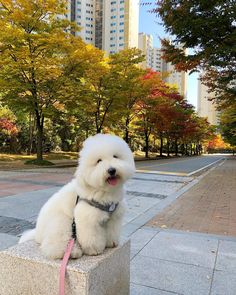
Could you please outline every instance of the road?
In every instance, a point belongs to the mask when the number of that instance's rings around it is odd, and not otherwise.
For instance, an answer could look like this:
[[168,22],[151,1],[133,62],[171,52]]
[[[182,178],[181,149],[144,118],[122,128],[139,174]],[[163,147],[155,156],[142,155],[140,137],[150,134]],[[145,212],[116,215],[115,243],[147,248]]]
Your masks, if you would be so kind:
[[148,173],[166,174],[184,176],[191,176],[196,174],[213,165],[223,159],[225,157],[221,155],[203,155],[205,156],[190,157],[166,159],[159,160],[141,161],[136,161],[136,166],[137,172]]

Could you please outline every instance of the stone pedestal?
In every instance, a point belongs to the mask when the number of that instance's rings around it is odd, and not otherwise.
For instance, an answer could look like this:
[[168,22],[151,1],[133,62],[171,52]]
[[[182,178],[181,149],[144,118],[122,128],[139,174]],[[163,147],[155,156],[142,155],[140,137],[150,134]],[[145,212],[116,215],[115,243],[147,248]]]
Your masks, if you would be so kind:
[[[35,242],[31,241],[25,243],[19,244],[0,253],[0,295],[59,295],[59,273],[61,260],[48,260],[42,255],[38,246]],[[129,295],[130,273],[130,243],[127,242],[114,249],[106,249],[103,255],[95,256],[84,256],[78,259],[69,261],[67,268],[65,283],[65,295]]]

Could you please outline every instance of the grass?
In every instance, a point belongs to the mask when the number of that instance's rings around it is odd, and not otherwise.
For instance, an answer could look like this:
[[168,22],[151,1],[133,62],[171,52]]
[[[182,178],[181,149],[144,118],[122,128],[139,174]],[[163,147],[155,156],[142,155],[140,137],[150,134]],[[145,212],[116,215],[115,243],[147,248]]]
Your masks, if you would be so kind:
[[[70,160],[77,159],[78,157],[78,153],[76,152],[52,152],[48,154],[46,154],[44,155],[44,159],[49,161],[54,160],[66,160],[66,159]],[[0,153],[0,161],[14,162],[17,161],[28,161],[33,160],[36,158],[36,154],[29,155],[25,154],[8,154]]]
[[40,160],[34,159],[32,160],[28,160],[24,163],[27,165],[31,165],[44,166],[51,166],[55,164],[51,162],[46,160]]

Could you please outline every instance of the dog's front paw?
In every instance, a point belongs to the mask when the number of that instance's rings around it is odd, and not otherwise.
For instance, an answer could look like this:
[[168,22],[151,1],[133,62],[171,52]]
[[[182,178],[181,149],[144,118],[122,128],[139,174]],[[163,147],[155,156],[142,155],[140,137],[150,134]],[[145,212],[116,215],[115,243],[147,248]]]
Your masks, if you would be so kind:
[[90,256],[96,256],[102,254],[105,249],[105,247],[100,247],[100,248],[95,246],[93,247],[87,247],[83,248],[83,253]]
[[70,256],[72,259],[76,259],[81,257],[83,254],[82,250],[77,243],[76,243],[73,248]]
[[106,248],[113,248],[117,247],[119,243],[118,240],[108,240],[106,244]]
[[42,245],[41,248],[42,251],[45,256],[50,259],[61,259],[63,258],[65,249],[62,248],[57,246],[58,245]]

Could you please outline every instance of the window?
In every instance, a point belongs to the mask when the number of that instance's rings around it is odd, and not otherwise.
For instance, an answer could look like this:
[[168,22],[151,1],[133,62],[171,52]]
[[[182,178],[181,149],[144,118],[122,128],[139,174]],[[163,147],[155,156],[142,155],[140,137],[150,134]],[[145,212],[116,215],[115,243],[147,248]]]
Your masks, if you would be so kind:
[[118,31],[122,33],[123,31],[124,33],[124,29],[122,29]]
[[124,43],[120,43],[122,44],[119,44],[119,47],[124,46]]
[[124,8],[120,8],[120,11],[124,11]]
[[110,17],[112,18],[110,19],[115,19],[117,17],[114,15]]
[[124,15],[120,15],[120,18],[124,18]]
[[116,26],[116,23],[111,23],[111,26]]
[[124,26],[124,22],[120,22],[121,27],[123,24]]
[[111,30],[110,33],[115,33],[117,31],[115,30]]
[[124,37],[119,37],[119,41],[120,40],[124,39]]
[[111,44],[110,47],[115,47],[115,44]]

